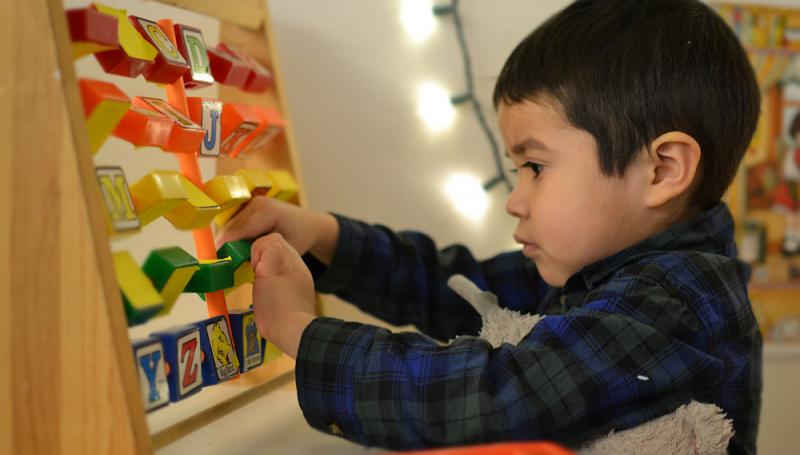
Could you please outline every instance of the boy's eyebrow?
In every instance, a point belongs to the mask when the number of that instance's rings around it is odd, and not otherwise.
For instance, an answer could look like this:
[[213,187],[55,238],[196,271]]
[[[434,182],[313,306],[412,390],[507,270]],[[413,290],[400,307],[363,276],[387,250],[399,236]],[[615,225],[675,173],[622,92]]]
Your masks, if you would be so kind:
[[516,156],[523,155],[530,149],[535,149],[547,152],[551,151],[540,141],[531,137],[529,137],[511,147],[510,150],[511,154]]

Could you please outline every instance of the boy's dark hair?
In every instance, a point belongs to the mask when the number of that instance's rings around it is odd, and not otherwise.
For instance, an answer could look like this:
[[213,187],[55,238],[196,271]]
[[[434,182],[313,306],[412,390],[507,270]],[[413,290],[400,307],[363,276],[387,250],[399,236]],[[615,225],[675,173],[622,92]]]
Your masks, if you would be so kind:
[[789,130],[790,136],[790,138],[794,141],[800,131],[800,112],[799,112],[797,113],[796,113],[791,122]]
[[577,0],[536,29],[517,46],[504,65],[495,87],[493,104],[514,104],[548,97],[558,102],[569,122],[593,135],[598,145],[600,166],[604,174],[621,176],[640,151],[660,135],[670,131],[680,131],[690,135],[699,143],[702,153],[689,204],[693,209],[705,209],[718,202],[731,182],[756,128],[760,107],[760,93],[752,67],[744,50],[729,26],[707,6],[696,0]]

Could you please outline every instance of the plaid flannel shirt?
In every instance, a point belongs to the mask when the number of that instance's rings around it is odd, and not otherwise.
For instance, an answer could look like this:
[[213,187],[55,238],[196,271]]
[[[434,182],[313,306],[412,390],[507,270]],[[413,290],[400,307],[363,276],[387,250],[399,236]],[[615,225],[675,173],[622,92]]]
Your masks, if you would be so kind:
[[[297,396],[305,418],[312,426],[362,444],[393,449],[409,449],[500,441],[548,439],[575,447],[614,429],[628,429],[670,412],[692,400],[718,405],[734,422],[735,434],[729,447],[730,453],[754,453],[760,409],[762,340],[747,295],[748,268],[736,259],[732,217],[724,203],[574,274],[562,288],[552,288],[541,280],[533,263],[516,251],[478,262],[464,246],[455,245],[439,251],[429,237],[417,232],[397,232],[337,216],[341,235],[332,264],[327,268],[307,254],[305,259],[313,273],[318,293],[333,293],[369,313],[396,325],[413,324],[424,333],[395,333],[373,326],[323,317],[315,319],[302,334],[296,365]],[[482,321],[476,312],[445,285],[448,276],[461,272],[482,288],[496,293],[502,306],[521,312],[547,314],[519,344],[492,348],[488,342],[472,336],[460,337],[444,347],[427,336],[444,341],[459,335],[478,333]]]

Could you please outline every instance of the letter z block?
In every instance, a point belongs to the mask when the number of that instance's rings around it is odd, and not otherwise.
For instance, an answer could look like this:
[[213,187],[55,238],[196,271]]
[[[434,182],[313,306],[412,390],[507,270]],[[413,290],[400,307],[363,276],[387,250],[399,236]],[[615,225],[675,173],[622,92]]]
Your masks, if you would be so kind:
[[156,171],[147,175],[134,184],[130,189],[131,194],[142,225],[146,225],[170,212],[182,202],[186,202],[189,198],[180,174],[173,171],[160,172]]
[[148,412],[169,404],[170,393],[165,371],[166,369],[163,346],[160,340],[156,338],[149,338],[133,341],[132,346],[138,374],[138,379],[145,409]]
[[203,380],[205,386],[214,385],[237,377],[239,373],[239,362],[225,317],[220,315],[194,324],[200,329],[201,348],[204,355],[203,362]]
[[164,302],[164,306],[158,315],[164,315],[169,313],[175,302],[184,290],[194,274],[199,270],[198,260],[179,247],[172,247],[152,251],[145,261],[142,268],[153,284]]
[[112,258],[117,279],[121,292],[126,315],[129,327],[146,322],[161,311],[164,305],[161,297],[146,274],[139,268],[129,252],[125,251],[113,252]]
[[171,402],[177,402],[200,391],[203,385],[202,354],[199,328],[195,326],[186,325],[152,333],[150,337],[156,337],[161,340],[166,361],[170,366],[170,370],[167,376],[169,387],[169,397]]
[[153,64],[158,52],[151,44],[146,41],[133,25],[127,16],[126,10],[112,8],[95,3],[91,6],[102,13],[117,17],[118,33],[120,48],[104,51],[94,54],[101,66],[107,73],[134,78],[146,71]]
[[237,355],[240,360],[240,372],[245,373],[263,364],[264,353],[262,347],[262,338],[256,326],[253,310],[250,309],[246,310],[235,310],[230,312],[229,315]]

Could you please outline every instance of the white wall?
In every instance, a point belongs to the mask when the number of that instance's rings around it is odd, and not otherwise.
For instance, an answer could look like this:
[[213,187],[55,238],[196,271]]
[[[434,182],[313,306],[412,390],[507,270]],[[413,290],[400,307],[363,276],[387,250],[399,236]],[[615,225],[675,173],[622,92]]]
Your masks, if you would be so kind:
[[[457,213],[443,193],[444,180],[450,172],[467,171],[487,180],[496,174],[490,149],[469,106],[460,107],[451,130],[432,135],[417,116],[416,91],[422,81],[433,80],[457,93],[465,88],[460,53],[451,19],[444,17],[430,39],[420,46],[409,40],[399,20],[402,1],[338,0],[269,0],[269,4],[297,140],[307,199],[311,208],[333,211],[397,228],[415,228],[427,232],[443,245],[453,242],[466,243],[482,258],[512,247],[513,220],[503,211],[507,191],[499,186],[492,191],[489,210],[483,222],[472,222]],[[563,0],[506,0],[492,3],[473,1],[462,2],[462,14],[474,65],[477,94],[494,129],[495,121],[490,99],[494,81],[504,61],[517,42],[546,17],[567,3]]]

